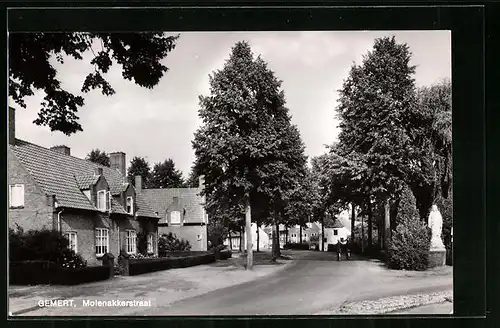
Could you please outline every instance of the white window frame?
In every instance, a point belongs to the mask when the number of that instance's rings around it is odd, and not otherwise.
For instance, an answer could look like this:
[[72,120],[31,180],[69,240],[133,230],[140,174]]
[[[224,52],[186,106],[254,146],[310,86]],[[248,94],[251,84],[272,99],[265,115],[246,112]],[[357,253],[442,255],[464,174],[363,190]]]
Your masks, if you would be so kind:
[[[134,203],[133,198],[134,197],[130,196],[126,198],[126,205],[127,213],[131,215],[135,214],[134,213]],[[130,199],[130,210],[128,210],[128,203]]]
[[154,253],[154,235],[153,233],[149,233],[147,236],[147,253]]
[[[109,229],[105,228],[96,228],[95,230],[95,234],[96,256],[102,256],[107,253],[109,252]],[[101,248],[101,252],[98,252],[99,248],[100,246]]]
[[134,230],[126,230],[126,252],[129,254],[136,254],[137,250],[137,232]]
[[[175,211],[171,211],[170,214],[170,224],[173,225],[181,225],[182,218],[181,216],[181,212],[176,210]],[[178,222],[174,222],[172,221],[173,215],[174,213],[178,213],[179,220]]]
[[[103,189],[97,192],[97,199],[96,204],[99,211],[105,212],[109,212],[111,209],[111,194],[110,192]],[[100,198],[102,194],[104,194],[104,198],[103,200]]]
[[66,232],[65,235],[69,242],[68,248],[72,250],[76,253],[78,252],[78,242],[77,233],[72,231],[68,232]]
[[[105,211],[106,207],[106,190],[99,190],[97,193],[97,200],[96,202],[98,210],[103,211]],[[103,197],[105,198],[102,198]]]
[[[13,185],[9,185],[9,204],[10,208],[19,208],[24,207],[25,203],[24,190],[24,184],[11,184]],[[16,199],[16,197],[14,197],[14,191],[15,189],[19,189],[19,196],[18,194],[19,199]]]

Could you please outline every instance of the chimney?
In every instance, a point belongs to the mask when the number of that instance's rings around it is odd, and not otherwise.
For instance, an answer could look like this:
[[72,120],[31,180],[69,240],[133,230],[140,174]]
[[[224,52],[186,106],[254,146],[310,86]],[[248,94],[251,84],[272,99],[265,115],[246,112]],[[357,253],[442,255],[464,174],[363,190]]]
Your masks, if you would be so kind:
[[64,145],[58,145],[50,148],[50,150],[57,152],[64,155],[70,156],[70,148]]
[[204,175],[200,175],[198,179],[199,180],[199,184],[198,188],[201,189],[205,188],[204,187],[205,181],[205,177]]
[[124,179],[126,176],[126,154],[122,152],[114,152],[109,154],[110,156],[110,167],[119,171]]
[[15,143],[15,110],[14,108],[9,106],[8,115],[8,133],[9,131],[8,137],[8,141],[10,145],[14,145]]
[[97,167],[95,170],[95,175],[99,175],[97,176],[103,175],[103,168],[101,167]]
[[135,179],[135,188],[136,192],[140,193],[142,190],[142,176],[138,175],[134,177]]

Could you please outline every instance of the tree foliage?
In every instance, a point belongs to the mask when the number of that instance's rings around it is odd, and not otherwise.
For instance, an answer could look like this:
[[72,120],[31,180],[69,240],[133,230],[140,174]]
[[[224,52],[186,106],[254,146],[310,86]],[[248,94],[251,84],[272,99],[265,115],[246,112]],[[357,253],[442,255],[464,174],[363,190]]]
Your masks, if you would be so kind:
[[81,92],[85,93],[98,88],[104,96],[112,95],[116,92],[104,76],[113,64],[121,65],[123,79],[132,81],[141,87],[152,88],[157,84],[168,69],[162,62],[175,47],[178,36],[167,36],[162,33],[147,32],[133,33],[106,33],[72,32],[70,33],[9,33],[9,97],[20,107],[26,108],[25,98],[33,95],[37,90],[45,93],[35,124],[47,126],[53,131],[60,131],[67,135],[83,130],[79,122],[78,111],[80,107],[84,106],[84,96],[67,91],[57,76],[57,70],[54,66],[54,60],[63,65],[67,56],[77,60],[83,60],[86,53],[91,51],[92,55],[90,62],[93,66],[93,71],[88,73],[82,82]]
[[407,181],[417,197],[417,202],[422,219],[427,217],[430,208],[436,199],[442,197],[448,199],[451,192],[452,178],[452,115],[451,92],[451,81],[443,80],[433,85],[419,88],[417,94],[417,105],[412,117],[413,127],[411,132],[414,154],[412,162],[412,170]]
[[164,161],[165,162],[157,163],[154,166],[148,186],[151,188],[180,188],[184,187],[184,181],[181,172],[175,168],[175,164],[172,159],[169,158]]
[[207,201],[207,211],[212,218],[239,221],[244,215],[244,203],[248,200],[257,207],[256,211],[262,219],[268,217],[276,210],[282,210],[287,200],[298,188],[298,182],[305,177],[306,158],[304,154],[304,147],[298,130],[291,122],[291,118],[285,105],[285,98],[280,82],[259,56],[255,59],[247,42],[238,42],[233,48],[229,59],[221,70],[215,71],[210,77],[210,96],[200,96],[200,116],[204,124],[195,134],[193,145],[195,151],[197,172],[205,175],[205,193]]
[[101,149],[92,149],[87,155],[85,159],[92,162],[105,166],[110,166],[110,156],[104,151],[99,150]]
[[135,187],[135,176],[142,176],[142,188],[148,188],[151,175],[151,169],[149,164],[145,158],[135,156],[130,162],[129,168],[128,170],[127,177]]
[[339,105],[337,109],[340,122],[339,146],[337,150],[339,155],[358,163],[358,167],[362,167],[363,181],[371,193],[381,195],[386,198],[391,197],[400,192],[404,180],[409,170],[411,151],[411,139],[407,131],[412,123],[410,119],[415,103],[416,91],[413,76],[415,72],[415,66],[410,65],[411,55],[409,48],[406,44],[398,44],[394,37],[375,39],[373,49],[363,59],[363,63],[359,66],[354,64],[340,91]]

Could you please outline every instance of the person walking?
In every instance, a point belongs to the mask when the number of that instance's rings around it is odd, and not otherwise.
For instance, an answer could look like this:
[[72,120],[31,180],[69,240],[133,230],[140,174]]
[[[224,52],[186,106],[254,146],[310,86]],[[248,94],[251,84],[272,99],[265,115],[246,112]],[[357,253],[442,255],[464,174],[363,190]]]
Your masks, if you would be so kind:
[[337,257],[337,261],[340,261],[342,252],[342,248],[340,240],[337,240],[336,249]]

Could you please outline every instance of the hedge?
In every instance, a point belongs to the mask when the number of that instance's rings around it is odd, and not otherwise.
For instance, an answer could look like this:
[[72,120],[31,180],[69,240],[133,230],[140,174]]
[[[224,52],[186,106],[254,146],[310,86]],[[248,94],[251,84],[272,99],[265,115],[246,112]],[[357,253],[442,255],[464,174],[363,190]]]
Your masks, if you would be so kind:
[[232,257],[232,251],[227,249],[225,250],[221,250],[220,252],[219,259],[222,260],[226,260]]
[[301,250],[309,250],[309,244],[292,243],[288,243],[284,245],[283,249]]
[[106,266],[92,266],[74,269],[68,268],[63,268],[55,262],[45,261],[25,261],[21,262],[10,262],[9,275],[9,283],[15,285],[31,285],[44,284],[67,285],[73,285],[90,282],[106,280],[110,278],[110,269]]
[[215,254],[211,253],[212,254],[192,255],[193,256],[163,258],[149,259],[141,259],[129,260],[129,275],[136,275],[148,273],[158,271],[171,269],[176,268],[183,268],[188,267],[215,262]]

